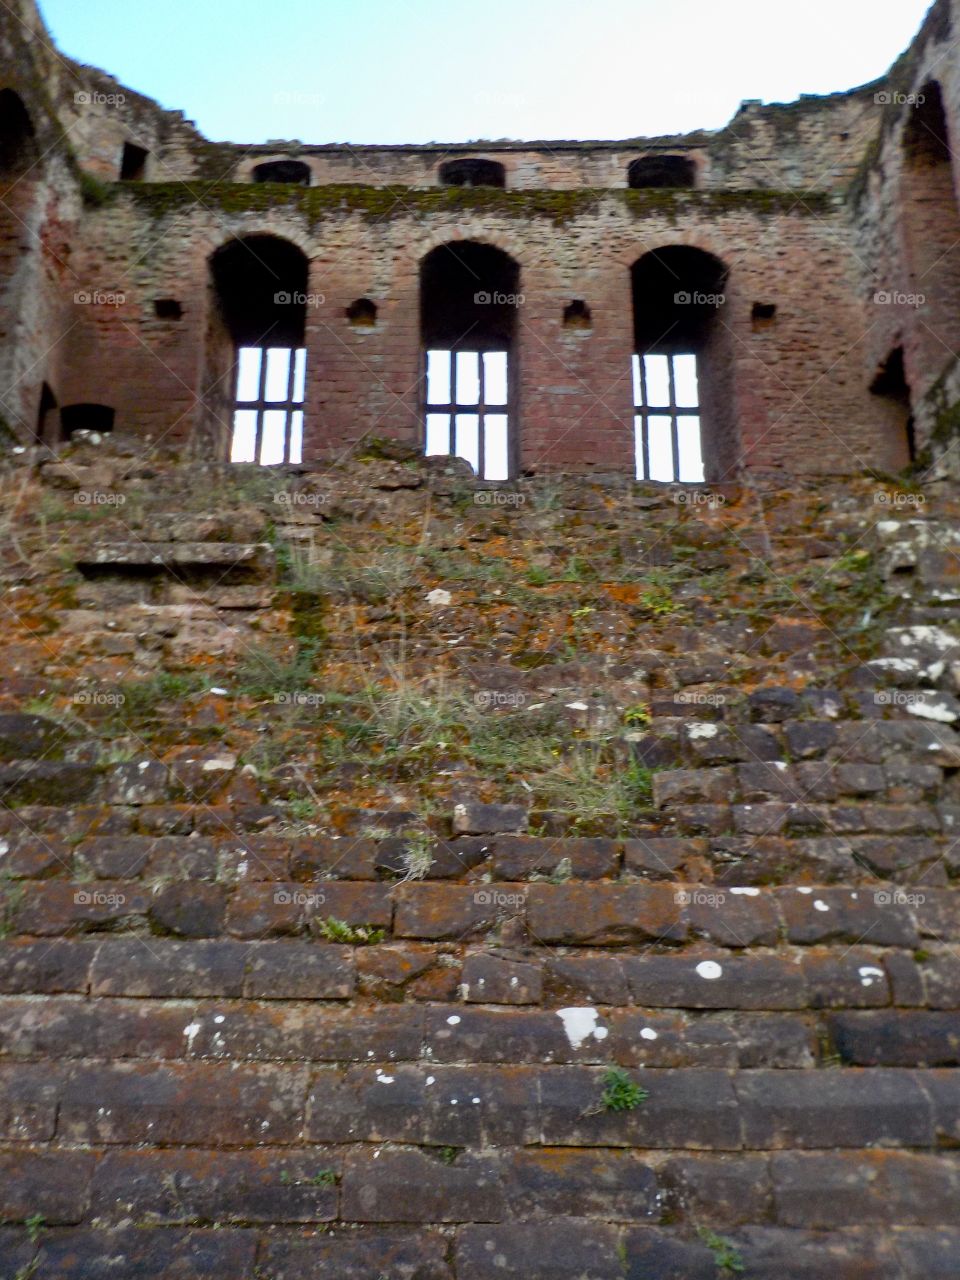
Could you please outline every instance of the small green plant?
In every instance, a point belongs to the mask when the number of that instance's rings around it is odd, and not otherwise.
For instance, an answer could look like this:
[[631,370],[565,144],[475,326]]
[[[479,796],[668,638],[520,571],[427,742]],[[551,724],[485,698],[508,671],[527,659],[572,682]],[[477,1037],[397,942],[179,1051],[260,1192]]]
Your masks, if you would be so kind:
[[121,721],[136,721],[154,718],[161,704],[179,702],[203,688],[206,682],[205,678],[197,673],[178,674],[167,672],[161,672],[144,680],[123,682],[117,689],[123,696],[123,702],[118,704],[115,718]]
[[318,816],[318,807],[313,798],[293,795],[289,795],[287,802],[287,811],[294,822],[307,824],[315,820]]
[[303,703],[291,703],[298,706],[322,705],[322,701],[309,702],[309,694],[320,644],[317,640],[299,639],[292,657],[279,657],[266,647],[254,647],[249,649],[236,674],[236,690],[240,694],[257,699],[275,698],[290,703],[290,695],[304,695]]
[[434,858],[432,837],[426,832],[419,832],[407,837],[401,857],[404,873],[400,883],[425,879],[433,864]]
[[532,587],[543,587],[549,580],[550,576],[548,570],[540,566],[532,565],[528,567],[525,575],[527,584]]
[[639,600],[640,605],[648,612],[657,617],[667,616],[675,612],[676,606],[671,589],[665,586],[654,586],[649,589],[640,593]]
[[649,724],[651,719],[651,715],[650,708],[645,704],[639,703],[626,708],[623,713],[623,721],[626,726],[645,726]]
[[45,1216],[39,1213],[31,1216],[25,1220],[25,1226],[31,1244],[36,1244],[39,1238],[45,1222]]
[[649,1093],[634,1082],[627,1072],[619,1068],[611,1068],[603,1075],[602,1082],[604,1087],[601,1097],[601,1109],[605,1111],[622,1112],[636,1110],[647,1098]]
[[351,925],[334,917],[317,920],[317,927],[320,933],[327,941],[352,945],[373,945],[383,941],[385,934],[383,929],[365,925]]
[[287,1170],[282,1170],[278,1178],[281,1184],[287,1186],[296,1186],[304,1184],[318,1186],[332,1186],[338,1184],[339,1176],[334,1170],[324,1169],[302,1181],[294,1179]]
[[746,1269],[740,1252],[732,1241],[716,1233],[708,1228],[700,1227],[697,1233],[700,1238],[713,1255],[718,1268],[733,1273],[742,1273]]
[[550,884],[565,884],[573,877],[573,868],[571,858],[565,855],[558,863],[549,877]]
[[459,1154],[459,1148],[452,1146],[442,1146],[438,1152],[438,1158],[446,1165],[452,1165]]

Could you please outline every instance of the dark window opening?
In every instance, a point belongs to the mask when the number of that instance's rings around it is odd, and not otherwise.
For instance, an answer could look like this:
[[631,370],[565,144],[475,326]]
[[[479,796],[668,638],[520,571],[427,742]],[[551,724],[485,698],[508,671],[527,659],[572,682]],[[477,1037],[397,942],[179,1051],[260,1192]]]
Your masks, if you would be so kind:
[[635,345],[633,376],[636,472],[638,479],[662,482],[694,482],[728,477],[737,467],[733,417],[732,356],[730,333],[723,319],[727,268],[709,253],[677,245],[646,254],[632,268]]
[[904,135],[904,146],[908,162],[916,165],[950,163],[950,150],[945,113],[940,86],[936,81],[926,84],[917,96],[917,105],[909,106]]
[[0,177],[7,177],[21,173],[36,162],[38,155],[32,122],[21,98],[11,90],[3,90],[0,94]]
[[564,308],[563,319],[564,328],[584,330],[590,329],[592,322],[590,309],[583,300],[574,300]]
[[36,440],[41,443],[49,443],[56,438],[56,433],[52,428],[52,420],[51,416],[57,408],[57,400],[50,386],[45,381],[42,386],[38,411],[36,433]]
[[301,161],[287,159],[262,163],[255,166],[252,171],[252,175],[254,183],[280,183],[307,186],[311,184],[312,172],[309,165]]
[[156,318],[167,320],[180,320],[183,315],[183,308],[181,303],[174,299],[156,299],[154,302],[154,310]]
[[903,346],[894,349],[880,365],[870,386],[870,391],[884,401],[890,420],[891,434],[900,438],[907,463],[916,462],[916,449],[915,426],[912,410],[910,388],[906,378]]
[[506,173],[503,165],[491,160],[479,158],[462,158],[442,163],[439,169],[440,184],[450,186],[483,187],[506,188]]
[[236,240],[217,251],[211,262],[219,326],[231,351],[225,360],[233,388],[229,404],[231,430],[230,459],[236,462],[259,462],[262,466],[302,461],[306,367],[305,335],[308,264],[306,257],[294,244],[266,234]]
[[148,151],[130,142],[124,143],[121,162],[120,177],[121,181],[142,181],[145,176],[147,159],[149,155]]
[[960,350],[960,211],[957,204],[956,181],[947,120],[940,86],[934,81],[926,83],[915,97],[915,104],[907,105],[903,137],[904,161],[900,188],[906,292],[914,296],[915,308],[908,313],[905,323],[910,326],[909,364],[915,398],[922,399],[941,374],[952,354]]
[[111,432],[114,426],[115,410],[106,405],[82,403],[63,407],[60,414],[63,439],[69,439],[80,430],[105,434]]
[[353,327],[362,328],[375,326],[377,319],[377,306],[370,299],[362,298],[353,302],[346,310],[346,316]]
[[696,168],[692,159],[684,155],[656,155],[636,159],[628,166],[628,186],[635,189],[646,188],[691,188],[695,186]]
[[513,414],[513,349],[520,298],[518,265],[503,252],[490,246],[468,241],[438,247],[425,258],[421,270],[421,340],[425,355],[424,400],[423,404],[425,452],[429,455],[454,455],[466,459],[481,478],[492,480],[507,479],[511,473],[514,448],[510,427]]
[[769,303],[753,302],[751,316],[753,331],[760,331],[772,325],[775,320],[777,312],[776,304]]

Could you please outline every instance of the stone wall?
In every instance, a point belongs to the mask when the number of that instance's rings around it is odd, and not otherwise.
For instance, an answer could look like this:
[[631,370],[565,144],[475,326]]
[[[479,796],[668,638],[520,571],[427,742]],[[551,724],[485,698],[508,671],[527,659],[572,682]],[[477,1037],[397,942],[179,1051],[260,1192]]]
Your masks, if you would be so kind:
[[489,490],[454,462],[367,454],[321,470],[282,472],[198,464],[121,439],[22,456],[1,472],[4,672],[0,687],[0,1261],[5,1272],[74,1280],[104,1276],[456,1280],[624,1280],[675,1275],[925,1280],[953,1273],[958,1255],[958,863],[960,668],[955,630],[960,507],[944,484],[921,491],[864,481],[674,491],[579,473]]
[[[953,129],[958,94],[949,43],[950,5],[939,0],[914,46],[884,81],[843,94],[769,107],[747,102],[726,129],[678,137],[590,143],[499,143],[444,147],[232,146],[207,142],[180,113],[165,111],[106,75],[55,56],[34,6],[26,4],[24,22],[2,17],[9,82],[31,112],[45,159],[8,197],[9,282],[0,309],[8,333],[7,418],[21,440],[34,434],[44,382],[60,405],[95,404],[115,411],[117,427],[156,440],[193,441],[199,453],[226,449],[222,356],[209,343],[217,303],[210,290],[209,256],[232,237],[268,232],[296,243],[311,261],[308,333],[307,457],[334,457],[365,434],[420,440],[422,433],[418,266],[430,248],[469,239],[494,244],[518,262],[525,301],[518,316],[514,418],[521,469],[588,463],[630,469],[633,431],[629,364],[634,345],[628,268],[645,252],[680,243],[714,253],[729,269],[729,301],[721,323],[730,329],[723,379],[732,408],[707,452],[722,460],[711,480],[730,480],[742,471],[838,474],[897,469],[909,461],[908,407],[870,391],[880,367],[902,346],[919,450],[938,447],[934,430],[953,405],[952,256],[936,251],[960,222],[950,201],[951,165],[924,172],[924,184],[901,173],[902,137],[915,108],[893,99],[939,76],[948,124]],[[644,154],[688,154],[696,167],[696,191],[625,191],[628,163]],[[507,170],[507,190],[439,188],[439,162],[466,153],[497,159]],[[310,188],[251,183],[254,164],[283,157],[302,159],[312,171]],[[140,181],[118,182],[125,142],[148,153]],[[353,327],[345,310],[360,297],[378,306],[376,326]],[[878,294],[914,294],[930,275],[927,309],[876,301]],[[586,302],[593,325],[565,331],[561,316],[571,301]],[[161,299],[180,303],[181,319],[155,314]]]

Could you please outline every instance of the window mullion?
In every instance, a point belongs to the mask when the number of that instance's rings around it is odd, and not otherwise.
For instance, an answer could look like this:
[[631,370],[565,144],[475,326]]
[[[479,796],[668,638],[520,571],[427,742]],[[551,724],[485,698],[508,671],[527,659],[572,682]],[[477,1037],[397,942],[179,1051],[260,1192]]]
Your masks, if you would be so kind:
[[485,415],[485,367],[484,352],[479,352],[478,357],[478,475],[479,479],[485,479],[485,432],[486,428]]
[[296,359],[296,349],[291,347],[289,357],[287,393],[287,402],[285,410],[283,459],[285,463],[289,463],[290,459],[292,440],[292,421]]

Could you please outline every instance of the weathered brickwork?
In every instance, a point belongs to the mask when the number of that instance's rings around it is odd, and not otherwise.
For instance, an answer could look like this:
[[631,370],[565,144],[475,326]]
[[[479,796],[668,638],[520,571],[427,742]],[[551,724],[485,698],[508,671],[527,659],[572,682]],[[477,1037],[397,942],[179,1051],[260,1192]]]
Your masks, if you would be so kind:
[[[0,328],[6,333],[3,416],[16,437],[54,442],[78,425],[116,428],[223,457],[229,447],[234,376],[232,348],[223,344],[210,263],[217,249],[240,238],[268,234],[298,247],[307,259],[305,461],[328,461],[372,434],[419,445],[424,431],[420,264],[438,246],[477,242],[497,247],[517,266],[520,296],[511,355],[512,468],[518,472],[588,463],[629,472],[635,464],[631,361],[635,345],[630,269],[644,254],[683,245],[710,253],[726,271],[725,303],[714,319],[717,341],[704,349],[702,376],[727,407],[703,412],[709,481],[733,481],[744,473],[835,474],[897,470],[918,454],[950,457],[957,305],[960,299],[957,182],[948,142],[960,104],[951,42],[952,0],[938,0],[915,44],[884,80],[849,93],[769,107],[747,102],[726,129],[678,137],[591,143],[499,143],[482,146],[240,148],[206,141],[180,113],[167,112],[103,74],[55,56],[32,0],[19,0],[23,12],[0,22],[8,86],[27,116],[25,146],[9,150],[0,260]],[[686,158],[694,190],[626,190],[631,163],[675,154]],[[443,165],[458,158],[500,164],[505,188],[442,187]],[[275,163],[300,165],[307,186],[255,182],[255,168]],[[373,323],[355,324],[349,310],[361,298],[374,304]],[[571,301],[587,306],[586,325],[563,325]],[[946,149],[939,159],[916,142],[942,135]]]
[[596,1280],[681,1276],[949,1277],[960,1258],[960,989],[959,674],[954,614],[960,507],[945,481],[919,492],[866,480],[700,490],[633,485],[624,475],[532,479],[492,491],[458,463],[406,453],[293,472],[186,462],[120,437],[12,458],[2,474],[12,536],[3,545],[5,670],[0,694],[0,1258],[11,1277],[181,1276]]

